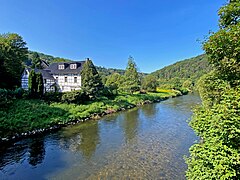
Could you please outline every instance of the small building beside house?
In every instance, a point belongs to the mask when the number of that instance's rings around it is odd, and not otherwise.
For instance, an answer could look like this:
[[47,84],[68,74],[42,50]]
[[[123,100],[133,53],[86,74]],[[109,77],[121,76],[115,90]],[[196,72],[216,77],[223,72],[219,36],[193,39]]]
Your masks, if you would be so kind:
[[25,68],[21,79],[22,88],[26,90],[28,89],[28,78],[31,70],[33,70],[37,73],[39,72],[41,73],[43,77],[44,87],[44,92],[48,92],[55,91],[64,92],[76,90],[80,90],[81,88],[81,73],[82,67],[85,61],[75,61],[73,62],[67,62],[53,63],[47,67],[43,69],[37,69]]

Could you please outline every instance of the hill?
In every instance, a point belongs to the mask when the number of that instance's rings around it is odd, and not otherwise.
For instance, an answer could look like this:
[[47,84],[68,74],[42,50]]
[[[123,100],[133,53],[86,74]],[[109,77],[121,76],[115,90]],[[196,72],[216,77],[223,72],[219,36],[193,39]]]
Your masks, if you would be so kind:
[[[199,78],[203,75],[211,71],[211,69],[212,69],[207,60],[207,58],[205,54],[203,54],[192,58],[180,61],[156,71],[151,73],[150,75],[154,76],[158,81],[159,86],[162,87],[160,86],[167,88],[178,88],[184,86],[186,86],[186,84],[190,84],[190,86],[194,86]],[[185,85],[183,85],[184,83],[185,81]]]

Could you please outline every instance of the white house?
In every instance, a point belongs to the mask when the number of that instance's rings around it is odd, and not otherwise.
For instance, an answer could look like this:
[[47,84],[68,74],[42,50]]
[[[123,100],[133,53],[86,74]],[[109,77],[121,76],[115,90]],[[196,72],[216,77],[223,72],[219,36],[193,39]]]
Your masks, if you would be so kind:
[[[85,61],[75,61],[73,62],[67,62],[53,63],[46,68],[44,69],[34,69],[35,72],[39,72],[42,74],[44,82],[44,92],[57,91],[64,92],[81,89],[81,73],[82,67]],[[32,69],[30,68],[25,68],[21,79],[22,84],[22,88],[27,90],[28,88],[28,80],[29,74]]]

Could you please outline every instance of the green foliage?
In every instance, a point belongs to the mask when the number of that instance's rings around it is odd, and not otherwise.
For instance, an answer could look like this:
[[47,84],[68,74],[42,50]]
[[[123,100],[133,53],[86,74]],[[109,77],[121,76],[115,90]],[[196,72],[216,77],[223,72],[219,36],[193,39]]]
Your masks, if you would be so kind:
[[66,103],[71,103],[80,104],[86,101],[87,99],[88,101],[88,97],[86,96],[85,92],[81,91],[83,90],[77,90],[79,91],[75,91],[67,92],[63,93],[61,98],[61,102]]
[[155,92],[157,87],[157,80],[155,76],[151,75],[148,75],[144,77],[142,81],[142,85],[141,86],[143,87],[140,87],[144,90],[151,92]]
[[85,93],[91,98],[92,98],[97,95],[99,94],[97,93],[103,89],[103,85],[101,81],[101,79],[94,65],[91,60],[88,59],[85,63],[84,62],[83,68],[81,72],[82,84],[82,88]]
[[220,17],[219,24],[219,25],[221,28],[225,28],[229,26],[238,24],[240,21],[240,4],[239,0],[230,0],[230,3],[226,6],[221,7],[218,13]]
[[140,90],[140,79],[139,74],[138,74],[136,65],[133,58],[130,56],[128,60],[128,64],[126,70],[124,74],[124,81],[121,86],[120,88],[125,92],[132,93],[136,91]]
[[228,81],[232,81],[239,80],[240,78],[240,24],[235,25],[237,26],[232,26],[227,29],[222,29],[218,31],[218,32],[211,35],[209,39],[204,45],[204,49],[208,55],[210,64],[213,64],[216,69],[218,70],[219,74],[219,76],[223,76],[221,78],[226,80]]
[[108,76],[105,86],[106,85],[109,89],[114,90],[118,90],[123,82],[124,81],[123,76],[118,73],[114,73]]
[[184,81],[182,85],[183,88],[192,89],[193,89],[193,84],[192,80],[188,79]]
[[240,6],[239,1],[234,0],[220,9],[219,13],[220,17],[219,23],[221,28],[217,33],[213,33],[204,44],[204,48],[209,58],[209,62],[214,65],[215,70],[199,79],[198,88],[203,102],[202,106],[195,109],[193,117],[190,124],[196,132],[202,139],[201,143],[193,145],[190,149],[190,157],[186,160],[188,165],[187,178],[192,179],[240,179],[240,151],[239,147],[240,137],[240,90],[239,86],[240,74],[240,56],[239,52],[240,48],[240,35],[239,12]]
[[21,78],[22,64],[26,58],[27,54],[26,42],[23,41],[22,37],[17,34],[8,33],[6,34],[0,34],[0,88],[15,89],[13,88],[18,87],[20,86]]
[[240,88],[236,89],[232,88],[224,92],[220,99],[218,103],[216,103],[210,108],[205,106],[195,109],[194,115],[192,120],[190,124],[194,129],[197,133],[197,134],[203,138],[204,142],[196,145],[192,146],[190,150],[191,156],[187,159],[188,167],[187,177],[191,179],[211,179],[209,178],[218,179],[232,179],[240,177],[240,151],[239,153],[240,131]]
[[42,69],[40,56],[39,56],[37,52],[34,52],[32,55],[32,68],[34,69],[35,68]]
[[70,62],[71,60],[63,58],[51,56],[52,55],[47,55],[42,53],[30,51],[28,51],[28,59],[27,61],[31,63],[28,63],[25,61],[27,64],[32,64],[32,65],[36,64],[33,62],[36,60],[34,60],[36,56],[38,56],[40,60],[44,60],[45,61],[49,64],[56,62]]
[[219,102],[220,100],[220,99],[226,90],[230,88],[230,87],[229,83],[219,78],[216,71],[211,71],[211,72],[201,77],[198,82],[198,86],[197,88],[201,97],[202,101],[204,106],[209,107],[210,107],[214,104]]
[[41,73],[36,73],[36,91],[38,95],[38,97],[42,97],[43,96],[44,88],[43,78]]
[[43,98],[44,101],[49,103],[56,102],[61,102],[62,101],[62,97],[64,93],[60,92],[54,92],[50,91],[52,92],[45,92]]
[[160,87],[164,89],[171,89],[173,88],[178,89],[182,87],[183,83],[187,80],[193,81],[192,82],[192,86],[194,86],[198,80],[202,75],[206,74],[212,70],[210,69],[212,69],[207,60],[207,56],[204,54],[193,58],[180,61],[172,65],[168,66],[165,67],[150,74],[154,76],[155,76],[158,81],[158,87]]
[[8,107],[9,104],[11,104],[13,99],[17,99],[22,98],[24,94],[24,90],[22,88],[18,88],[14,90],[0,89],[0,107],[5,108],[3,107]]
[[16,133],[21,133],[36,129],[45,128],[55,125],[58,123],[64,123],[68,117],[68,113],[63,109],[58,108],[50,106],[42,101],[38,100],[30,100],[16,99],[7,107],[9,108],[3,108],[5,109],[0,108],[0,137],[5,137],[14,135]]
[[35,71],[33,70],[31,70],[29,76],[28,80],[28,84],[30,95],[30,96],[34,98],[38,98],[43,96],[44,87],[42,74],[40,73],[35,73]]
[[29,91],[31,96],[35,96],[36,94],[37,85],[36,82],[36,74],[34,70],[31,70],[29,74],[28,81],[28,85]]

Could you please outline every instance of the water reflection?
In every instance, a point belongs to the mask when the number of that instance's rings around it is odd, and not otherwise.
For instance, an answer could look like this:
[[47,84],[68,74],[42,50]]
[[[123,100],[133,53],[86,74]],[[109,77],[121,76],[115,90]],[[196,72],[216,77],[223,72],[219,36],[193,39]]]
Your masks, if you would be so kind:
[[69,148],[72,151],[80,151],[83,155],[86,158],[90,159],[93,154],[95,153],[97,146],[100,142],[99,133],[98,122],[96,121],[89,121],[91,122],[84,123],[79,125],[66,128],[65,129],[63,132],[63,138],[61,139],[62,143],[61,143],[65,148]]
[[121,126],[123,130],[125,139],[126,142],[130,142],[133,138],[134,139],[137,133],[138,128],[139,114],[139,109],[133,109],[126,113],[124,113],[124,120],[120,123],[122,123]]
[[35,139],[32,139],[30,143],[29,144],[29,156],[28,161],[30,165],[35,166],[42,163],[44,159],[45,153],[44,138],[39,138]]
[[5,144],[5,145],[0,147],[0,170],[4,168],[6,165],[15,163],[19,163],[22,159],[23,156],[27,153],[28,149],[28,145],[29,144],[21,142],[23,143],[17,143],[13,145],[11,144]]
[[45,155],[44,137],[37,137],[35,138],[22,140],[22,141],[12,144],[6,144],[0,148],[0,169],[7,165],[10,165],[16,163],[22,163],[22,159],[24,158],[28,159],[28,163],[32,166],[35,166],[42,163],[44,159]]
[[141,108],[141,109],[143,113],[146,117],[151,118],[155,116],[157,111],[157,107],[156,109],[157,104],[149,104],[144,106]]

